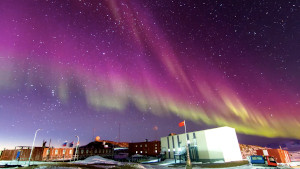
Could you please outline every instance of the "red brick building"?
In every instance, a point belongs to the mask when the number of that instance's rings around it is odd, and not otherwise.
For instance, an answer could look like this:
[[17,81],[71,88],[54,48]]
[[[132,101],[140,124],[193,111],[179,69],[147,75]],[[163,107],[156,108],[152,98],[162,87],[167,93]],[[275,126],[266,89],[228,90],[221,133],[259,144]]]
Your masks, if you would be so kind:
[[44,148],[43,153],[43,157],[42,161],[58,161],[71,160],[73,157],[74,152],[75,154],[75,148]]
[[103,140],[104,141],[98,141],[92,142],[84,146],[79,147],[77,151],[78,151],[78,155],[79,159],[84,159],[90,156],[98,155],[104,157],[113,157],[114,151],[113,152],[114,145]]
[[[8,150],[3,150],[1,155],[0,160],[11,160],[28,161],[29,159],[30,154],[31,150],[31,147],[29,146],[18,146],[14,149]],[[34,149],[32,153],[31,161],[42,161],[42,157],[44,148],[42,147],[34,147]]]
[[275,158],[276,162],[281,163],[287,163],[291,162],[290,156],[288,152],[288,151],[280,149],[261,149],[259,150],[255,150],[257,151],[257,155],[266,155],[273,156]]
[[138,154],[148,156],[156,156],[160,154],[161,150],[161,145],[160,141],[152,141],[150,142],[146,140],[146,142],[143,142],[129,143],[129,155],[131,156],[135,154]]

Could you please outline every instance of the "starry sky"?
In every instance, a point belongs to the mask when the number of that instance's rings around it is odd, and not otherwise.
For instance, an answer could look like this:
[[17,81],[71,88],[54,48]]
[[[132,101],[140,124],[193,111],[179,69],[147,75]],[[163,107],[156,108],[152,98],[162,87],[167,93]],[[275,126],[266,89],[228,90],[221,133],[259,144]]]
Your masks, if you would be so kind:
[[76,141],[75,135],[79,136],[82,144],[86,144],[98,135],[103,139],[115,141],[142,141],[147,138],[151,140],[158,139],[171,133],[182,133],[185,129],[177,127],[179,122],[186,120],[188,132],[222,126],[235,127],[240,142],[251,144],[273,142],[277,139],[300,139],[300,14],[300,1],[272,0],[259,0],[255,1],[239,0],[230,1],[190,0],[167,1],[161,0],[90,0],[37,0],[0,0],[0,149],[23,145],[31,145],[35,130],[41,128],[37,136],[36,144],[41,145],[43,140],[51,141],[51,145],[59,147],[64,141]]

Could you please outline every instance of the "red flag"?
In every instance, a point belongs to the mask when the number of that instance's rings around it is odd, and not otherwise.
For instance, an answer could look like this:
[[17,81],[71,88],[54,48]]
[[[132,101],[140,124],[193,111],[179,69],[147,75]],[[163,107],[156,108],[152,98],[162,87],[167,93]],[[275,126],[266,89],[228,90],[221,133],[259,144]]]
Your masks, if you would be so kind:
[[180,128],[181,127],[185,126],[185,121],[183,121],[178,124]]

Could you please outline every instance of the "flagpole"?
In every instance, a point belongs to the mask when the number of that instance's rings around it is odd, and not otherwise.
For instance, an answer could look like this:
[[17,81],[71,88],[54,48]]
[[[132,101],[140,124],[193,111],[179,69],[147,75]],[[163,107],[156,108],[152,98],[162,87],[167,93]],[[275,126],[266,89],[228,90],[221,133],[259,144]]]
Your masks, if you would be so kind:
[[189,153],[189,149],[187,136],[186,129],[186,123],[184,119],[185,132],[186,144],[187,159],[186,164],[186,169],[192,168],[192,166]]

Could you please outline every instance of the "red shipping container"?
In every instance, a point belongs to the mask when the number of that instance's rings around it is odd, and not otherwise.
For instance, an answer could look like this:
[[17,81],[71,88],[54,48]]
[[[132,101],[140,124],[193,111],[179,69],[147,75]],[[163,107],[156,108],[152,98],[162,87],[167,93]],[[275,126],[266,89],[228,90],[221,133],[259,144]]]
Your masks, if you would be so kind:
[[276,159],[277,163],[287,163],[291,162],[290,157],[288,151],[280,149],[268,149],[264,150],[260,149],[261,150],[256,150],[258,156],[259,155],[265,155],[267,154],[263,152],[266,151],[267,151],[267,152],[269,156],[273,156]]

